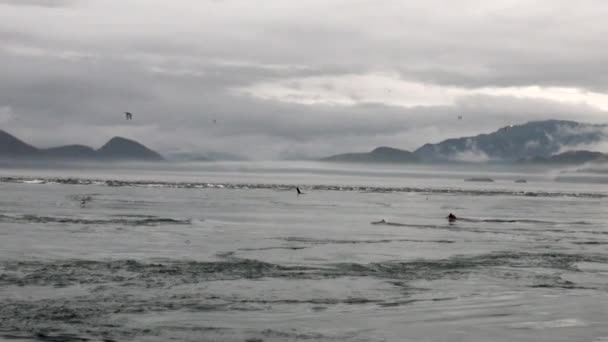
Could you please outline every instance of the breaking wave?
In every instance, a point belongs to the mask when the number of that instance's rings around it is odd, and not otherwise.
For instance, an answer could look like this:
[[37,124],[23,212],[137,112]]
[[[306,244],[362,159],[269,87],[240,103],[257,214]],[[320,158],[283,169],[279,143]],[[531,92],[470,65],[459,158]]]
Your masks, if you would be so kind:
[[[459,222],[476,223],[522,223],[533,224],[556,225],[591,225],[592,223],[584,221],[563,222],[553,221],[538,220],[526,219],[483,219],[463,218],[459,218],[453,222],[455,223]],[[379,220],[371,222],[372,225],[380,225],[395,226],[408,227],[419,228],[436,227],[438,226],[424,225],[410,224],[388,221],[384,219]]]
[[458,218],[457,222],[458,221],[471,222],[476,223],[474,222],[497,223],[525,223],[534,224],[557,225],[590,225],[591,223],[583,221],[564,222],[550,221],[543,220],[521,219],[480,219],[462,218]]
[[0,263],[0,285],[15,285],[22,286],[31,285],[60,287],[81,284],[119,283],[125,286],[163,287],[169,285],[197,283],[204,281],[229,280],[233,279],[278,278],[309,279],[347,277],[372,277],[390,279],[437,279],[449,274],[466,273],[479,268],[501,266],[511,266],[519,268],[545,268],[578,271],[576,264],[583,262],[608,263],[608,256],[592,254],[502,252],[471,256],[458,256],[446,259],[431,260],[391,261],[367,264],[347,263],[337,263],[309,266],[300,265],[289,266],[235,257],[233,251],[217,255],[221,260],[208,262],[190,261],[169,261],[153,263],[131,260],[99,261],[75,260],[49,262],[39,261],[9,261]]
[[129,218],[96,219],[87,218],[67,217],[40,216],[38,215],[14,215],[0,214],[0,222],[17,223],[51,223],[72,224],[95,225],[108,225],[145,226],[151,226],[167,224],[178,225],[184,225],[191,224],[191,220],[185,220],[168,218],[145,216],[141,217]]
[[451,240],[431,240],[409,239],[391,239],[359,240],[326,239],[319,239],[300,237],[288,237],[279,239],[289,242],[295,242],[318,245],[329,244],[374,244],[381,243],[404,242],[429,243],[446,243],[444,244],[455,243]]
[[[290,184],[237,183],[220,183],[186,182],[140,181],[105,180],[95,179],[65,178],[32,178],[10,177],[0,177],[0,182],[7,183],[18,183],[39,184],[92,185],[116,187],[137,187],[160,188],[205,189],[267,189],[281,191],[295,191],[296,185]],[[401,193],[451,194],[458,195],[481,196],[505,196],[546,197],[604,198],[608,198],[608,193],[580,192],[560,192],[504,190],[490,189],[459,189],[416,187],[390,187],[366,186],[312,185],[307,189],[325,191],[352,191],[368,193]]]

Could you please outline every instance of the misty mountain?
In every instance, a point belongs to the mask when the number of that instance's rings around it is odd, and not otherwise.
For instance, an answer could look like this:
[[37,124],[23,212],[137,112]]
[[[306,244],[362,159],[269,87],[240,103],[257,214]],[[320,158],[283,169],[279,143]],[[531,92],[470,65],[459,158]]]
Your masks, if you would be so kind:
[[0,130],[0,156],[16,157],[25,156],[35,156],[39,153],[38,149],[22,141],[8,133],[4,131]]
[[595,162],[599,163],[608,162],[608,155],[599,152],[595,152],[582,150],[583,151],[570,151],[553,155],[549,157],[536,157],[524,159],[519,160],[518,163],[539,164],[568,164],[573,165],[584,164],[590,162]]
[[39,149],[28,144],[8,133],[4,131],[0,130],[0,158],[19,159],[46,160],[122,160],[145,161],[158,161],[163,160],[162,156],[156,152],[135,141],[118,137],[113,138],[98,150],[82,145],[69,145],[43,149]]
[[97,155],[96,151],[92,148],[87,146],[81,145],[66,145],[68,146],[63,146],[45,149],[40,151],[39,155],[47,158],[56,159],[95,159]]
[[508,126],[488,134],[481,134],[476,136],[448,139],[436,144],[426,144],[413,152],[420,158],[427,161],[455,160],[468,161],[484,161],[491,160],[514,161],[536,157],[549,158],[565,148],[597,143],[607,138],[608,126],[604,125],[595,125],[561,120],[532,121],[521,125]]
[[419,162],[421,159],[411,152],[409,151],[388,147],[378,147],[370,152],[362,153],[352,153],[340,154],[320,159],[323,161],[340,162],[353,162],[366,163],[370,162],[379,163],[408,163]]
[[137,142],[136,141],[120,137],[114,137],[99,149],[97,153],[98,158],[108,160],[134,160],[157,161],[163,160],[163,157],[158,153]]

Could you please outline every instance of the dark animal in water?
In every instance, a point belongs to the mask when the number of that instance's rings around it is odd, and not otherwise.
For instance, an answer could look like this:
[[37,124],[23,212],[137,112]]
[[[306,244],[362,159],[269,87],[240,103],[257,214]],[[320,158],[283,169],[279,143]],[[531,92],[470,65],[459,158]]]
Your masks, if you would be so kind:
[[81,198],[80,204],[81,208],[82,208],[86,207],[87,203],[93,199],[89,196],[88,196],[86,197]]
[[453,214],[451,213],[447,216],[448,220],[448,221],[452,222],[457,220],[456,216]]
[[126,121],[127,120],[132,120],[132,113],[128,112],[125,112]]

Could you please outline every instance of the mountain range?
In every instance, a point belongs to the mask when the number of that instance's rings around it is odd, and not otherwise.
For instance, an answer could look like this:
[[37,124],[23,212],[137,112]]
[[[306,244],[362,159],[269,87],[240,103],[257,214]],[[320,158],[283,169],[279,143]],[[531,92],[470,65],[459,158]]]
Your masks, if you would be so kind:
[[474,136],[449,139],[436,143],[428,143],[411,152],[387,147],[378,148],[366,153],[350,153],[336,155],[320,159],[324,161],[355,162],[480,162],[488,161],[493,162],[548,163],[573,164],[594,161],[608,161],[608,157],[602,153],[587,151],[586,147],[608,140],[608,125],[600,125],[561,120],[548,120],[544,121],[534,121],[519,125],[512,125],[501,128],[494,132]]
[[[608,162],[608,155],[590,150],[596,144],[608,142],[608,125],[600,125],[561,120],[531,121],[524,124],[507,126],[490,133],[444,140],[437,143],[428,143],[413,151],[409,151],[391,147],[378,147],[369,152],[339,154],[320,159],[330,162],[391,163],[456,162],[511,162],[519,164],[579,164],[589,162]],[[95,149],[82,145],[71,145],[42,149],[30,145],[0,129],[0,158],[5,159],[68,160],[113,160],[156,161],[165,160],[160,154],[135,141],[115,136],[99,149]],[[224,154],[206,155],[194,153],[169,154],[169,160],[180,161],[229,159]],[[236,160],[242,157],[230,156]]]
[[100,148],[96,150],[90,147],[82,145],[69,145],[44,149],[39,149],[24,142],[10,134],[4,131],[0,130],[0,158],[17,159],[58,160],[90,160],[113,161],[117,160],[124,161],[130,160],[135,161],[161,161],[165,159],[158,153],[135,141],[120,137],[115,137],[110,140]]

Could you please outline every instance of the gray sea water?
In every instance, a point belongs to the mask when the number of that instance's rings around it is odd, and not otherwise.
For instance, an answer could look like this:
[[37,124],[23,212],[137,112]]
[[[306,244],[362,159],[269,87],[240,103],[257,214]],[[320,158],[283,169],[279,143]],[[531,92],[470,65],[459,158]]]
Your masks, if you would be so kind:
[[[0,172],[0,339],[31,341],[507,341],[608,341],[608,187],[592,182],[555,182],[556,173],[549,170],[514,170],[431,167],[328,165],[312,163],[255,163],[251,162],[142,166],[101,165],[77,168],[3,168]],[[496,182],[465,182],[466,177],[492,177]],[[445,218],[450,211],[463,219],[450,224]],[[307,194],[298,196],[294,187],[299,186]],[[513,183],[517,178],[526,178],[529,183]]]

